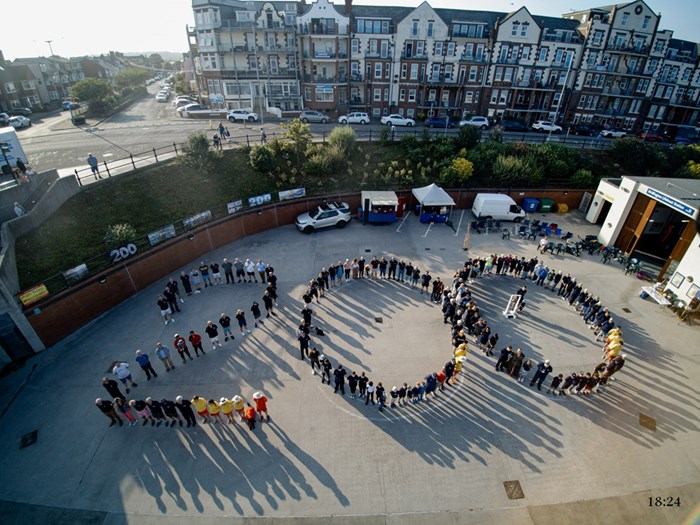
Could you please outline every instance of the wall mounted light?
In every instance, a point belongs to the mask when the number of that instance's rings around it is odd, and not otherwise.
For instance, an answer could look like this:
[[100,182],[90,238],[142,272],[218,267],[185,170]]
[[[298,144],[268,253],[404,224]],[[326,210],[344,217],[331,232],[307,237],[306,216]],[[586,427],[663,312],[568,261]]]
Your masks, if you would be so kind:
[[192,241],[194,238],[194,234],[190,234],[188,237],[188,240]]
[[608,222],[606,225],[608,226],[606,227],[612,228],[613,224],[612,226],[612,223]]
[[628,188],[624,187],[621,189],[626,193],[630,193],[630,190]]

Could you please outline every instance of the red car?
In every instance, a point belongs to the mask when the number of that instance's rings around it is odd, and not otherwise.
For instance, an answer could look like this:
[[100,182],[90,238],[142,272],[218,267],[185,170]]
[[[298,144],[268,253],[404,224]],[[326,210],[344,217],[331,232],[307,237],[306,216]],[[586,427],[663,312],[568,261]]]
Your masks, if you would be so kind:
[[639,131],[636,136],[638,138],[645,141],[654,142],[663,142],[664,138],[656,132],[649,130],[651,131]]

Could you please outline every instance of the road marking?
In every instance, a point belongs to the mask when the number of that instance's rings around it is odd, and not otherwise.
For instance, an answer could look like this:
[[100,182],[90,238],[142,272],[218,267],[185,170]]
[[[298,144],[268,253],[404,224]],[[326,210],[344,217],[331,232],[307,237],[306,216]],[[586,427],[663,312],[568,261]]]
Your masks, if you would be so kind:
[[425,239],[429,233],[432,226],[433,222],[430,222],[428,228],[423,236]]
[[464,212],[466,210],[462,210],[462,213],[460,217],[460,222],[459,220],[458,226],[454,234],[454,236],[457,236],[460,229],[463,218]]
[[113,153],[106,153],[101,156],[105,157],[108,157],[113,156]]

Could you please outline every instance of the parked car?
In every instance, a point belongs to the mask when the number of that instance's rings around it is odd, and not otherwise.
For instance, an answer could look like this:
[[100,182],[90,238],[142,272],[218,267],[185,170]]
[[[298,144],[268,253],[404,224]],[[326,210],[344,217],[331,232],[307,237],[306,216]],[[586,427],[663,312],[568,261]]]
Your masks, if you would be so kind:
[[188,112],[208,110],[211,109],[207,106],[196,103],[191,103],[180,107],[176,110],[179,116],[182,116],[184,112]]
[[664,137],[656,132],[651,130],[647,131],[639,131],[636,135],[636,137],[642,140],[652,142],[664,142]]
[[155,98],[156,102],[166,102],[170,96],[169,92],[163,91],[161,91],[156,94]]
[[253,122],[257,121],[259,117],[256,113],[240,109],[230,110],[227,115],[227,119],[231,122],[241,121]]
[[24,108],[20,107],[21,108],[11,108],[11,109],[7,111],[8,115],[13,116],[23,116],[28,117],[32,114],[32,110],[28,108]]
[[0,125],[4,126],[8,126],[10,117],[5,113],[0,113]]
[[455,124],[446,117],[428,117],[425,121],[425,127],[448,128],[453,128]]
[[505,119],[500,121],[498,125],[503,131],[520,132],[528,132],[529,130],[528,126],[524,123],[520,121],[516,120],[509,119]]
[[626,136],[626,132],[624,130],[617,128],[613,128],[611,129],[604,129],[600,132],[601,136],[605,137],[616,138],[621,138]]
[[398,114],[393,114],[381,117],[381,124],[385,125],[402,126],[411,127],[415,125],[415,120],[411,119]]
[[62,103],[62,109],[65,110],[69,110],[76,109],[81,107],[81,104],[77,101],[68,100],[64,100]]
[[300,214],[296,219],[296,225],[299,230],[305,233],[309,234],[318,229],[328,227],[342,228],[350,222],[351,218],[350,208],[348,203],[331,202],[322,204],[316,207],[309,212]]
[[172,105],[177,106],[181,102],[193,103],[197,103],[199,101],[190,96],[180,95],[173,100]]
[[325,114],[318,111],[308,110],[303,110],[299,118],[302,122],[307,123],[320,123],[325,124],[330,122],[330,118]]
[[487,117],[478,116],[474,116],[469,119],[465,120],[461,120],[459,123],[459,127],[470,126],[474,126],[480,129],[484,130],[490,128],[490,122]]
[[199,103],[195,100],[191,100],[193,99],[185,98],[187,99],[181,99],[173,101],[173,105],[177,108],[175,109],[191,104]]
[[367,113],[363,112],[354,112],[347,115],[341,116],[338,121],[342,124],[360,124],[364,125],[370,122],[370,119]]
[[596,136],[602,129],[602,127],[598,125],[581,123],[579,124],[573,124],[569,126],[568,130],[570,135],[587,136]]
[[538,120],[531,126],[533,130],[540,132],[544,132],[561,133],[563,130],[561,126],[557,125],[550,121],[546,120]]
[[23,128],[31,126],[31,121],[29,118],[22,116],[14,116],[9,118],[9,124],[16,129]]

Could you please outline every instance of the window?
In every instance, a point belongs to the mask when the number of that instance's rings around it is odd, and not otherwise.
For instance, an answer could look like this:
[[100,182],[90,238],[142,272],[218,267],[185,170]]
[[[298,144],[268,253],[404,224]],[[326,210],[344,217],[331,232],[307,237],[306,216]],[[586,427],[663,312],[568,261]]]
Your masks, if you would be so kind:
[[[217,69],[217,60],[216,62],[217,55],[214,53],[204,53],[202,55],[204,63],[204,69]],[[251,69],[254,69],[251,65]]]
[[374,73],[374,77],[377,78],[381,78],[382,76],[382,63],[380,62],[376,62],[378,63],[375,63]]
[[621,26],[627,26],[628,24],[630,14],[628,12],[624,12],[622,16],[621,22]]
[[503,68],[501,67],[497,67],[495,72],[495,76],[494,80],[499,83],[502,79],[503,75]]
[[517,22],[513,22],[511,28],[511,35],[512,37],[516,37],[517,36],[519,31],[520,23],[520,22],[515,21]]
[[504,76],[503,80],[506,82],[508,82],[512,81],[512,76],[513,68],[505,68]]
[[437,91],[435,89],[431,89],[428,93],[428,101],[433,102],[436,100]]
[[29,81],[22,81],[22,89],[26,90],[30,90],[33,89],[33,86],[31,82]]
[[411,64],[410,77],[411,80],[417,80],[418,78],[418,64]]
[[389,34],[389,21],[382,21],[381,24],[381,30],[382,34]]
[[491,96],[491,101],[490,99],[491,104],[496,104],[498,101],[498,97],[499,91],[497,90],[493,90]]
[[249,69],[253,70],[257,70],[258,69],[257,60],[257,56],[255,55],[249,55],[248,57],[248,61]]
[[642,25],[642,29],[646,29],[648,28],[650,24],[651,18],[650,16],[645,16]]
[[530,48],[531,47],[526,46],[522,48],[521,57],[522,60],[529,60]]
[[423,41],[417,41],[416,44],[416,56],[424,56],[425,54],[425,42]]
[[546,61],[547,57],[548,48],[544,47],[543,46],[540,50],[538,60],[541,61]]
[[440,76],[440,72],[441,68],[440,64],[434,64],[432,65],[431,78],[433,80],[438,80]]
[[530,25],[526,22],[521,25],[520,36],[520,37],[524,37],[523,38],[527,36],[529,26]]
[[381,109],[379,108],[373,108],[372,111],[372,116],[376,118],[381,116]]
[[436,42],[435,45],[435,55],[438,56],[442,56],[443,54],[443,42]]
[[412,23],[411,35],[415,37],[417,37],[419,34],[419,21],[417,20],[413,20]]
[[415,102],[416,98],[416,90],[414,89],[410,89],[408,92],[408,101],[411,102]]
[[373,91],[373,100],[376,101],[381,101],[381,88],[375,88]]
[[590,51],[588,57],[587,62],[588,66],[595,66],[597,62],[598,58],[598,51]]
[[473,92],[471,91],[467,91],[465,94],[465,104],[469,104],[473,103]]
[[386,88],[384,90],[384,101],[389,101],[389,90],[390,89]]
[[434,23],[433,21],[429,21],[427,27],[427,37],[433,37],[434,33]]
[[399,101],[405,101],[406,95],[406,90],[404,89],[400,89],[399,92]]
[[401,78],[404,79],[406,78],[407,74],[407,64],[403,63],[401,65]]
[[362,19],[358,19],[356,25],[356,32],[359,33],[365,33],[365,21]]
[[552,104],[553,107],[558,107],[561,95],[560,91],[559,93],[554,93]]
[[453,65],[447,64],[446,64],[444,68],[444,73],[446,81],[447,80],[451,80],[453,75]]
[[333,94],[333,90],[332,86],[316,86],[315,90],[316,98],[316,102],[333,102],[334,99]]
[[51,100],[59,100],[59,94],[55,91],[50,91],[49,94]]
[[469,73],[469,81],[474,83],[477,79],[478,67],[476,66],[470,66]]
[[378,55],[378,40],[374,39],[370,39],[369,42],[369,47],[368,54],[374,56]]
[[455,37],[461,36],[462,37],[479,38],[483,37],[484,30],[484,26],[479,24],[454,24],[452,30],[452,36]]
[[411,118],[414,117],[415,113],[415,109],[413,108],[409,108],[407,111],[407,117]]
[[354,56],[355,55],[359,54],[359,39],[352,39],[351,42],[351,52]]
[[481,61],[483,60],[485,45],[483,44],[478,44],[476,50],[475,60],[477,61]]
[[306,101],[310,101],[312,100],[311,95],[311,89],[310,87],[306,87],[304,91],[304,97]]
[[596,45],[600,45],[602,41],[603,35],[603,31],[595,31],[593,37],[593,44]]
[[456,55],[455,54],[456,50],[456,46],[454,42],[449,42],[447,46],[447,56],[451,57]]
[[441,101],[441,105],[444,107],[449,107],[450,94],[450,90],[445,90],[442,94]]
[[389,48],[389,43],[386,39],[381,41],[380,50],[381,48],[380,54],[381,58],[387,58],[389,54],[388,50]]
[[5,85],[5,90],[7,93],[11,93],[16,92],[16,88],[13,82],[7,82]]
[[296,61],[296,55],[291,54],[293,55],[288,55],[287,58],[288,69],[292,70],[296,70],[297,66]]
[[586,99],[586,95],[581,95],[580,99],[579,97],[577,108],[582,109],[584,108],[585,103]]
[[690,68],[685,68],[682,75],[682,81],[688,81],[690,78],[692,71]]

